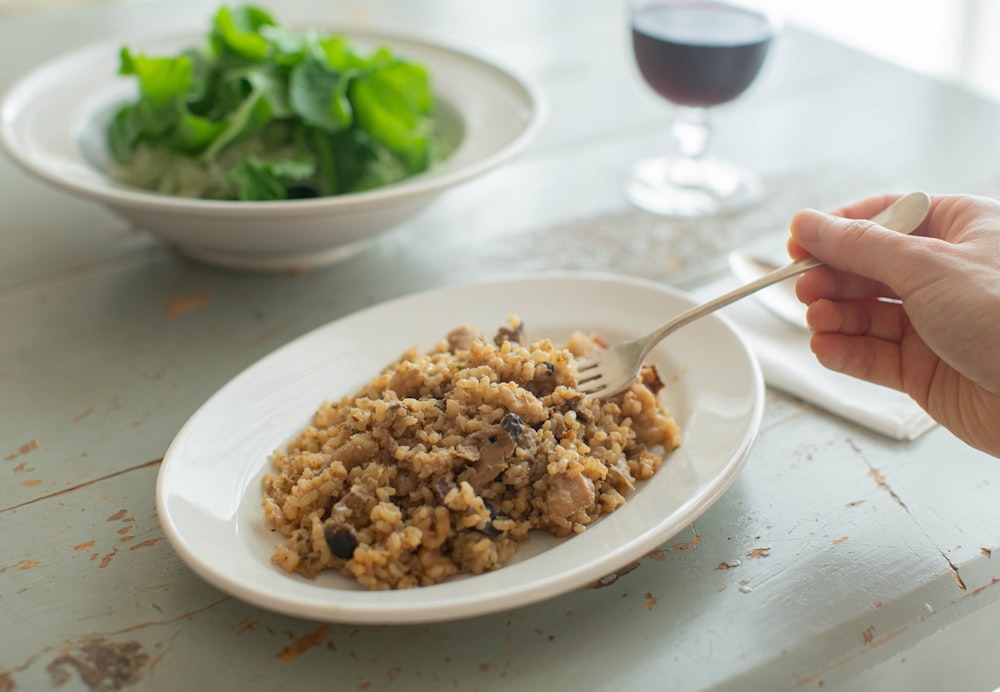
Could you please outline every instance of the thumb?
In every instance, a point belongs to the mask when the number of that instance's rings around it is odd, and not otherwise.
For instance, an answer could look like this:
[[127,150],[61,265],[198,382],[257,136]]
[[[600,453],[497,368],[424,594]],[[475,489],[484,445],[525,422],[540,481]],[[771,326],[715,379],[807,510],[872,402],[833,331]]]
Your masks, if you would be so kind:
[[923,242],[925,238],[909,236],[886,228],[870,220],[845,218],[806,208],[796,214],[791,223],[792,239],[810,254],[832,268],[866,277],[888,286],[901,297],[913,289],[911,282],[920,276],[928,258]]

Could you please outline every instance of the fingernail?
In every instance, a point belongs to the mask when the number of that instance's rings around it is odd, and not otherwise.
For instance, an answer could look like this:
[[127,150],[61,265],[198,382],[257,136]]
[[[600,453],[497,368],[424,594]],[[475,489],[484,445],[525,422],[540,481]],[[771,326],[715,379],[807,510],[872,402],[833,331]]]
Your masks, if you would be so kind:
[[791,226],[792,235],[798,240],[807,242],[816,240],[819,236],[819,229],[822,222],[830,218],[829,215],[814,209],[804,209],[797,213],[793,218]]

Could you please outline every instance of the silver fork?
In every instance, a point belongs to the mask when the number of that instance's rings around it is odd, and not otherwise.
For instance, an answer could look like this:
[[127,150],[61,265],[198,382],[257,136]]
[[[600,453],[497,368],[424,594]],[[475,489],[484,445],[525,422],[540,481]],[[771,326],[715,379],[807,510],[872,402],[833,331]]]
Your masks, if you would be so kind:
[[[641,366],[652,348],[668,335],[687,324],[768,286],[822,265],[820,261],[808,255],[767,274],[758,279],[684,312],[647,335],[635,340],[622,342],[609,349],[584,360],[578,365],[579,379],[578,390],[589,396],[607,397],[623,391],[636,380]],[[908,235],[921,224],[929,211],[930,199],[925,192],[913,192],[902,197],[871,219],[882,226]]]

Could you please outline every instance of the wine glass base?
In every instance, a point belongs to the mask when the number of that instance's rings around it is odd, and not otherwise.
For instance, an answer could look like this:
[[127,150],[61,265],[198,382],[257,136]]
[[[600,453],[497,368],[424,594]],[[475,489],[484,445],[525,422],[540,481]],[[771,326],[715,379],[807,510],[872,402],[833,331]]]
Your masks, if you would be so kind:
[[759,177],[748,169],[712,158],[694,160],[667,156],[640,162],[635,168],[632,177],[625,186],[626,195],[632,203],[641,208],[661,215],[679,217],[698,217],[729,213],[749,207],[761,201],[764,188]]

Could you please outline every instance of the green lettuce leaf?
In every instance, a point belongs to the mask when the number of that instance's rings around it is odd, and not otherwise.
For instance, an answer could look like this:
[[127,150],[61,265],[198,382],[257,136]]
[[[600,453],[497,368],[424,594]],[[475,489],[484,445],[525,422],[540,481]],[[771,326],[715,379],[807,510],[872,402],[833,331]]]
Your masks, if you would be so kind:
[[428,166],[433,124],[429,116],[432,100],[426,71],[419,67],[408,63],[394,62],[355,80],[351,85],[351,99],[359,123],[376,140],[400,157],[411,172],[419,172]]
[[329,131],[334,132],[350,127],[353,121],[353,109],[347,93],[350,83],[355,74],[354,70],[340,71],[331,68],[326,61],[317,57],[313,51],[309,51],[298,65],[292,68],[288,85],[289,101],[291,108],[306,124]]
[[190,59],[186,54],[173,58],[151,57],[133,54],[126,46],[120,53],[121,64],[119,73],[123,75],[134,75],[138,79],[141,98],[135,106],[134,116],[137,120],[137,125],[143,134],[154,135],[162,134],[170,129],[181,116],[188,92],[192,85],[192,68]]
[[435,107],[430,75],[423,66],[400,59],[386,46],[367,54],[358,53],[346,36],[315,31],[300,32],[281,25],[266,11],[250,4],[231,8],[222,5],[214,14],[205,44],[170,56],[146,56],[122,47],[120,74],[137,79],[139,98],[118,108],[107,127],[107,142],[117,180],[166,193],[217,199],[271,200],[350,193],[390,184],[427,169],[445,148],[438,146],[432,115]]
[[316,167],[315,162],[306,157],[277,160],[267,160],[251,155],[246,158],[233,172],[232,176],[238,187],[238,199],[246,201],[288,200],[290,189],[295,189],[295,183],[306,180],[313,176]]
[[270,56],[271,44],[260,32],[263,27],[276,25],[275,21],[268,12],[258,7],[249,5],[231,9],[225,6],[219,8],[214,19],[215,36],[226,48],[243,57],[256,62],[263,62]]

